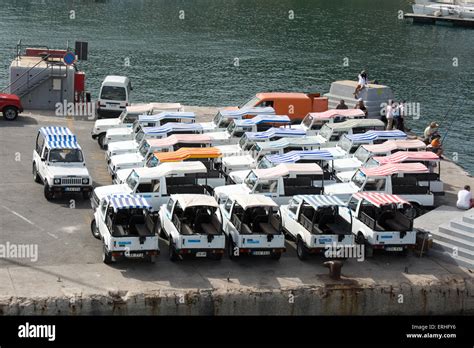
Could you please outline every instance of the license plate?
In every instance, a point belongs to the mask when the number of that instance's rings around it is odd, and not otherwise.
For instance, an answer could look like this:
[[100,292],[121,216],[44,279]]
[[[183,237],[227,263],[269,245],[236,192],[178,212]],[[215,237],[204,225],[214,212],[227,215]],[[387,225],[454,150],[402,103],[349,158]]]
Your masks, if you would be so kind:
[[81,190],[81,188],[79,187],[66,187],[65,190],[67,192],[80,192]]
[[386,247],[385,250],[388,251],[403,251],[403,247]]
[[197,252],[196,255],[196,257],[205,257],[207,256],[207,252]]
[[130,258],[139,258],[143,257],[143,254],[139,253],[129,253],[128,256]]
[[254,251],[253,250],[252,255],[260,256],[263,256],[270,255],[270,251]]

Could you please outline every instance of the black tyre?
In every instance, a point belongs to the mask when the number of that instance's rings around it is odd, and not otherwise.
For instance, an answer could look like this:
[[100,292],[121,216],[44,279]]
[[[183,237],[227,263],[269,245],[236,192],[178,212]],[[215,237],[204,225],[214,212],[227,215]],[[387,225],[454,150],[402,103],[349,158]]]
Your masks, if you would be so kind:
[[111,264],[113,262],[112,258],[112,254],[108,251],[105,245],[103,246],[102,259],[105,264]]
[[274,260],[278,261],[281,257],[282,256],[282,252],[271,252],[270,257],[273,261]]
[[50,189],[48,184],[45,184],[44,187],[44,195],[46,199],[46,200],[50,201],[53,200],[54,196],[54,194]]
[[15,120],[18,116],[18,110],[16,107],[8,106],[3,109],[3,115],[6,120],[11,121]]
[[36,166],[36,165],[34,162],[32,171],[34,180],[36,183],[41,183],[41,179],[38,173]]
[[156,223],[155,229],[155,233],[158,234],[161,238],[166,239],[167,239],[167,237],[161,225],[160,219],[158,216]]
[[300,260],[304,261],[305,260],[308,258],[308,252],[306,247],[304,244],[303,240],[300,238],[298,238],[296,244],[296,248],[297,256]]
[[234,253],[235,244],[234,243],[232,239],[229,236],[227,245],[228,247],[228,253],[229,257],[231,260],[235,260],[237,257]]
[[98,239],[100,240],[101,238],[99,230],[98,231],[97,225],[95,219],[93,219],[91,223],[91,232],[94,238]]
[[104,133],[103,133],[99,135],[97,139],[98,141],[98,143],[101,149],[104,149],[105,144],[104,143],[106,134]]
[[172,242],[170,240],[169,247],[169,259],[173,262],[175,262],[179,260],[179,255],[178,255],[174,246]]

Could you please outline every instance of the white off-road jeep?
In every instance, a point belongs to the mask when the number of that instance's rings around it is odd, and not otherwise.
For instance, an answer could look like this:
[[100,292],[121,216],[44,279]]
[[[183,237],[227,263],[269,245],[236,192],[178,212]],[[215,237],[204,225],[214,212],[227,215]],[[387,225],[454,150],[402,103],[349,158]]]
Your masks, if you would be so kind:
[[339,245],[349,247],[354,245],[354,238],[351,227],[351,222],[342,218],[341,213],[344,210],[348,210],[347,206],[339,199],[335,197],[319,195],[299,195],[290,200],[288,205],[281,206],[281,211],[283,228],[287,236],[296,242],[297,255],[300,260],[306,260],[309,254],[324,253],[327,246]]
[[417,231],[413,227],[413,220],[416,215],[416,212],[409,202],[397,195],[371,192],[360,192],[353,195],[348,204],[349,210],[345,211],[341,211],[341,215],[347,222],[352,224],[352,231],[356,239],[356,243],[365,245],[365,251],[367,256],[372,256],[373,250],[378,249],[393,252],[405,252],[409,249],[415,247]]
[[281,255],[285,250],[285,239],[282,232],[281,219],[279,213],[279,207],[272,199],[263,195],[241,194],[230,194],[225,203],[220,206],[223,219],[223,229],[227,237],[229,257],[232,259],[243,254],[256,255],[267,255],[276,260],[280,259]]
[[153,214],[151,207],[143,197],[135,195],[121,194],[107,196],[103,198],[94,213],[94,218],[91,223],[91,232],[95,238],[102,240],[103,244],[103,262],[107,264],[117,261],[124,258],[141,258],[153,263],[155,262],[155,258],[159,253],[159,236],[155,234],[154,223],[156,219]]
[[68,193],[81,193],[85,199],[88,199],[93,189],[92,184],[92,180],[86,167],[83,153],[80,146],[77,142],[76,136],[66,127],[43,127],[39,129],[36,139],[36,144],[33,153],[32,171],[35,182],[44,183],[44,195],[47,200],[52,200],[55,196]]
[[169,250],[170,260],[175,261],[182,259],[185,255],[192,255],[196,257],[208,257],[219,261],[222,257],[225,249],[225,236],[222,229],[222,221],[218,204],[216,200],[211,196],[199,194],[179,194],[171,196],[167,203],[160,208],[156,230],[169,240]]

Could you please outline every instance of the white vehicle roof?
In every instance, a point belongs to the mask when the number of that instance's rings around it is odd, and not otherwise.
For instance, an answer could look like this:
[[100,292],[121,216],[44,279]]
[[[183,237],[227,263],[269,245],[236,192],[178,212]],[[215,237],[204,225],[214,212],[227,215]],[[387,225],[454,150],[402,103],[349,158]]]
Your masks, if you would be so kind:
[[257,125],[263,123],[275,123],[290,124],[291,122],[290,118],[286,115],[258,115],[254,117],[247,119],[233,120],[236,126],[250,126]]
[[247,115],[259,115],[264,114],[268,115],[275,114],[275,110],[271,107],[251,107],[249,108],[243,108],[235,110],[219,110],[219,114],[224,117],[229,118],[242,118]]
[[377,126],[384,127],[384,123],[380,120],[376,119],[351,119],[346,121],[338,123],[326,123],[325,126],[328,127],[332,128],[334,130],[343,130],[350,129],[358,127],[375,127]]
[[102,83],[102,86],[106,85],[115,86],[127,86],[129,82],[130,81],[128,77],[124,76],[109,75],[108,77],[107,75]]
[[190,131],[202,131],[202,127],[200,124],[194,123],[182,123],[170,122],[165,124],[158,127],[144,127],[143,130],[146,134],[167,134],[173,131],[183,131],[181,132]]
[[306,136],[301,138],[295,137],[297,138],[282,138],[278,140],[274,141],[264,142],[257,142],[258,147],[262,150],[272,150],[285,148],[291,146],[317,146],[321,144],[317,137],[318,136]]
[[389,163],[376,167],[364,167],[360,169],[367,177],[382,177],[391,175],[396,174],[400,174],[405,173],[410,174],[429,173],[428,169],[425,165],[421,163],[416,162],[414,163]]
[[192,144],[190,143],[211,144],[211,139],[208,134],[174,134],[165,138],[155,139],[146,139],[147,143],[152,147],[161,148],[165,147],[169,147],[181,143],[187,143]]
[[47,147],[53,149],[80,149],[76,136],[71,132],[69,128],[65,127],[56,127],[43,127],[39,129],[39,131],[45,139]]
[[168,177],[174,175],[180,175],[196,173],[207,173],[207,169],[203,163],[198,161],[191,161],[187,162],[166,162],[159,165],[155,167],[147,167],[135,168],[134,170],[139,176],[143,180],[150,180],[158,179],[162,177]]
[[276,154],[278,155],[269,155],[265,156],[269,161],[275,164],[284,163],[293,163],[297,162],[301,160],[314,160],[312,161],[324,160],[329,161],[334,159],[333,155],[329,151],[321,150],[298,150],[292,151],[286,153],[282,155]]
[[286,128],[271,128],[267,130],[260,132],[246,132],[245,135],[247,139],[257,141],[259,140],[270,139],[274,137],[303,137],[306,135],[306,131],[300,129]]
[[425,149],[426,145],[423,141],[419,140],[389,140],[381,144],[369,145],[362,145],[365,149],[373,153],[384,153],[396,150],[417,149]]
[[298,195],[294,197],[297,200],[304,201],[314,208],[317,209],[321,207],[340,206],[346,206],[346,205],[342,200],[335,196],[319,195]]
[[183,112],[169,111],[165,111],[157,114],[148,115],[144,114],[143,115],[139,115],[139,121],[142,122],[155,122],[160,121],[166,119],[186,119],[195,120],[196,116],[194,112]]
[[292,164],[280,164],[272,168],[264,169],[257,169],[253,170],[259,179],[275,179],[286,176],[297,175],[322,175],[323,171],[321,167],[315,163],[296,163]]
[[143,197],[138,195],[122,194],[118,194],[114,195],[108,196],[109,201],[115,212],[121,209],[146,209],[150,210],[152,209],[148,202]]
[[218,204],[214,197],[206,195],[198,194],[179,194],[175,195],[172,195],[171,198],[179,202],[180,206],[184,210],[190,207],[199,206],[206,206],[218,208]]
[[237,202],[244,210],[249,208],[261,206],[268,207],[279,207],[271,198],[261,194],[249,194],[233,193],[228,194],[228,198]]
[[351,118],[354,117],[363,117],[366,115],[365,114],[362,110],[358,109],[333,109],[322,112],[313,112],[308,114],[308,115],[317,120],[327,120],[339,117]]

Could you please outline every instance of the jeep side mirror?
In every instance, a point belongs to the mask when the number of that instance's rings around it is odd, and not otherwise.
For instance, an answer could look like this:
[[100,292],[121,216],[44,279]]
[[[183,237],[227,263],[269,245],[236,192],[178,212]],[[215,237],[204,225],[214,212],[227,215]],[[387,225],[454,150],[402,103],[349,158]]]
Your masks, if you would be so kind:
[[45,156],[44,158],[43,156],[41,159],[42,162],[45,162],[46,160]]

